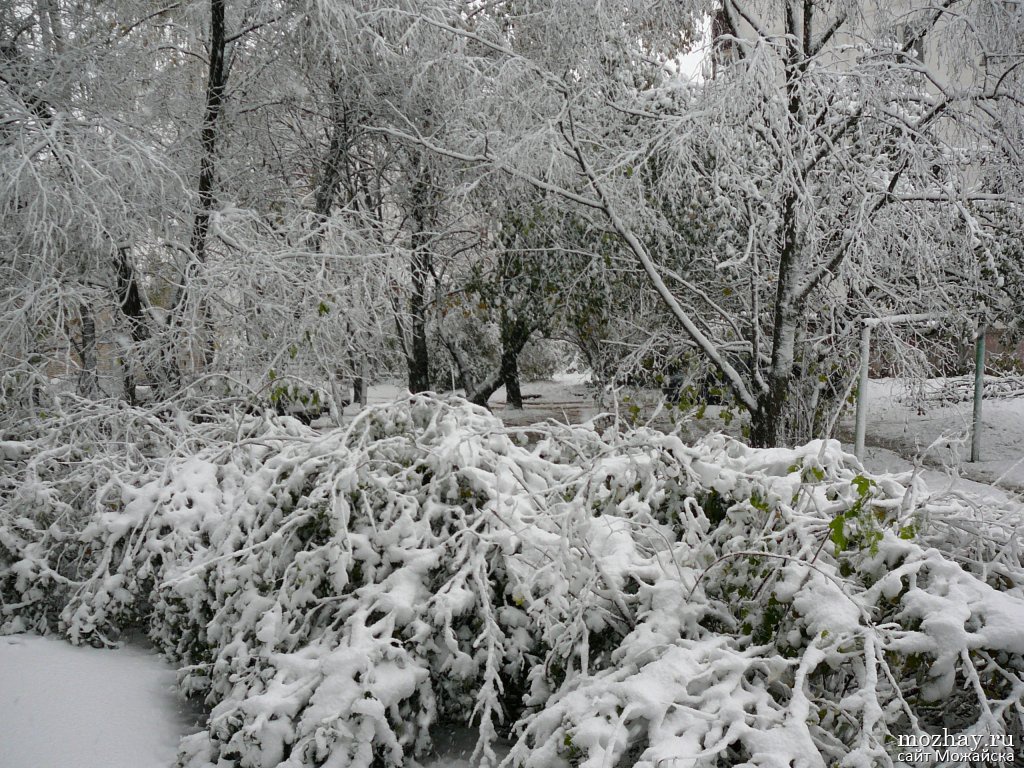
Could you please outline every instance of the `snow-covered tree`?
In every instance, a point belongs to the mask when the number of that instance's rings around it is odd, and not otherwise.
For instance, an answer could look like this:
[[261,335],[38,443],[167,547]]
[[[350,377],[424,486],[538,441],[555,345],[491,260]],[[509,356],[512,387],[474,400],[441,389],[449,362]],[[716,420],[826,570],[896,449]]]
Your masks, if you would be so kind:
[[157,89],[175,77],[174,55],[158,54],[162,67],[158,72],[145,46],[158,47],[163,40],[148,27],[157,15],[133,5],[97,7],[53,1],[42,4],[7,4],[0,11],[0,97],[4,105],[0,141],[3,172],[0,187],[0,263],[3,298],[1,331],[5,370],[19,370],[40,382],[57,370],[78,369],[78,391],[91,396],[122,393],[118,369],[125,373],[124,389],[132,398],[132,377],[156,362],[144,345],[153,325],[138,264],[149,258],[163,233],[163,213],[183,201],[183,185],[175,164],[168,160],[157,129],[137,119],[155,105]]
[[[978,208],[1013,209],[1020,197],[1001,171],[1002,191],[987,191],[993,161],[1001,169],[1016,167],[1012,125],[1019,110],[1017,62],[1011,53],[1000,66],[988,52],[990,43],[1007,46],[991,16],[1010,13],[1002,3],[951,3],[894,10],[880,4],[792,2],[728,3],[720,10],[732,32],[717,39],[716,77],[695,82],[677,74],[676,58],[687,46],[687,17],[665,7],[634,9],[627,2],[586,16],[575,3],[523,4],[450,22],[424,17],[425,22],[465,43],[477,98],[468,103],[457,146],[408,129],[402,137],[451,159],[531,184],[602,223],[643,270],[689,346],[709,361],[751,417],[751,440],[769,446],[820,431],[850,388],[843,376],[859,316],[937,309],[966,323],[979,295],[996,285],[994,261],[987,256],[995,237]],[[688,8],[691,23],[703,9],[697,4]]]

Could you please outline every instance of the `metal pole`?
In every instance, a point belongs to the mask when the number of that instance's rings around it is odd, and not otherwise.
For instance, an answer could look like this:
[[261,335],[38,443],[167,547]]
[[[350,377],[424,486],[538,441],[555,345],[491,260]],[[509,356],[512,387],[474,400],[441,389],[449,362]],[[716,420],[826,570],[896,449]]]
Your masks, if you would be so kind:
[[869,374],[869,367],[871,332],[871,326],[865,322],[861,332],[860,355],[860,374],[857,397],[855,436],[855,456],[862,461],[864,457],[867,411],[867,405]]
[[980,325],[977,332],[975,358],[974,397],[973,407],[972,436],[970,462],[980,462],[982,416],[982,405],[984,381],[985,351],[985,343],[986,329],[984,325]]

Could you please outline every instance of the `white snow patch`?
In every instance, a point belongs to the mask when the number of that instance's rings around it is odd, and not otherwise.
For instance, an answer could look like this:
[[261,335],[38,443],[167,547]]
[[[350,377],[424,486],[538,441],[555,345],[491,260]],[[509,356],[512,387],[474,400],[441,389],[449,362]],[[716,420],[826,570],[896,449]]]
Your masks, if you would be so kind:
[[[942,466],[946,474],[954,473],[959,484],[966,484],[965,478],[986,484],[986,493],[992,494],[991,484],[1019,492],[1024,486],[1024,397],[986,399],[983,403],[980,462],[969,462],[973,405],[970,401],[951,403],[916,398],[920,387],[929,392],[941,386],[944,379],[930,379],[922,386],[903,379],[876,379],[869,382],[867,442],[879,441],[905,456],[923,455],[929,464]],[[943,473],[933,471],[928,485],[938,488],[943,487],[936,482]],[[878,466],[877,462],[868,462],[868,469]]]
[[184,733],[195,729],[186,713],[188,706],[175,695],[175,672],[153,653],[136,647],[108,650],[73,646],[61,639],[31,635],[0,636],[0,763],[6,768],[166,768],[174,762],[179,739]]

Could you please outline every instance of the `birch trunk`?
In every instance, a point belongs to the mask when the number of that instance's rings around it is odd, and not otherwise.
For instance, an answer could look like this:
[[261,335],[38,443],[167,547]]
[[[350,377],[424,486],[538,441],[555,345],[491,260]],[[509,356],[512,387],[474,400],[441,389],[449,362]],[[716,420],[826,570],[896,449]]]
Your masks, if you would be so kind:
[[78,349],[81,367],[78,379],[78,393],[83,397],[95,397],[98,393],[97,356],[96,343],[97,345],[95,318],[91,307],[83,302],[80,307],[81,329],[81,343]]

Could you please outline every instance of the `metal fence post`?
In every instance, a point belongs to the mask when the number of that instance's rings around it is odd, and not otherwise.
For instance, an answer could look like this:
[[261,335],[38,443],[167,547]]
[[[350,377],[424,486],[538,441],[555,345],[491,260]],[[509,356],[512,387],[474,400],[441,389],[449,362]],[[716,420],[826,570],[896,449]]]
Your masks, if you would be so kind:
[[983,324],[978,327],[976,342],[975,359],[974,393],[972,427],[972,435],[970,461],[975,462],[980,461],[982,417],[982,406],[984,382],[985,352],[985,344],[986,328]]
[[861,332],[860,355],[860,374],[857,397],[855,433],[855,456],[862,461],[864,457],[866,428],[869,373],[870,344],[871,338],[871,325],[865,322]]

